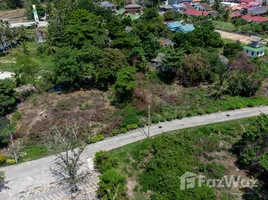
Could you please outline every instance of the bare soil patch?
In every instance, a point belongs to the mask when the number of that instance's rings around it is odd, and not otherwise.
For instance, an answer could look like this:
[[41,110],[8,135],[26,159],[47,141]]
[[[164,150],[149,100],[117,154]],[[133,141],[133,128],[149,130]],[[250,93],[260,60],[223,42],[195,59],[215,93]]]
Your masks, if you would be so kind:
[[11,10],[5,11],[0,11],[0,20],[2,19],[6,19],[10,22],[22,22],[27,21],[26,15],[26,11],[23,7],[22,9]]

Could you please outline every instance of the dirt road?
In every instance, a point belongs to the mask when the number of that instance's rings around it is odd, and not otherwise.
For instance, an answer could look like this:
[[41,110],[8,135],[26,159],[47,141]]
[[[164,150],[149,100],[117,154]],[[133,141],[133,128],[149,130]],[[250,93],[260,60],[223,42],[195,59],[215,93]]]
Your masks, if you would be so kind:
[[[242,35],[243,34],[232,33],[220,30],[214,30],[220,33],[222,38],[225,38],[235,41],[239,40],[241,42],[247,44],[249,43],[249,40],[250,36]],[[266,38],[261,41],[266,44],[268,41],[268,39]]]
[[237,41],[238,40],[243,43],[248,44],[249,42],[249,36],[242,35],[240,34],[232,33],[220,30],[215,30],[220,33],[222,38],[225,38],[230,39],[234,41]]

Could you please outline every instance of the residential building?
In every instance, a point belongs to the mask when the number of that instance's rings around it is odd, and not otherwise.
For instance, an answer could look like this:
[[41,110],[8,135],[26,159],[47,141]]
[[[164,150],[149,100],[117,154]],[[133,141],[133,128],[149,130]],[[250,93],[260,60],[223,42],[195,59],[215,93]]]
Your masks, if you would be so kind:
[[102,7],[115,11],[117,6],[107,1],[102,1],[104,2],[98,2],[97,4]]
[[193,25],[191,24],[186,24],[184,25],[182,24],[178,21],[173,21],[175,22],[171,22],[167,24],[168,29],[174,32],[180,32],[187,33],[193,31],[195,29]]
[[231,12],[231,17],[232,19],[236,18],[240,18],[242,16],[240,12],[241,11],[233,11],[235,12]]
[[241,17],[248,22],[253,22],[257,23],[266,22],[268,21],[268,18],[260,16],[252,16],[249,14],[245,15]]
[[248,14],[256,16],[261,16],[266,14],[268,9],[268,7],[259,7],[257,8],[249,8],[248,10]]
[[154,67],[158,68],[162,67],[162,61],[165,56],[166,55],[162,53],[158,53],[157,57],[153,59],[151,59],[151,66]]
[[196,5],[195,6],[196,11],[197,10],[204,11],[212,11],[212,10],[211,6],[206,3],[201,3]]
[[190,16],[208,16],[209,13],[206,11],[202,11],[196,10],[188,9],[183,13]]
[[260,37],[255,36],[251,36],[250,39],[250,43],[246,46],[244,47],[244,51],[246,52],[249,57],[260,57],[264,56],[265,51],[265,47],[262,46],[261,42],[262,38]]
[[168,0],[168,5],[179,4],[184,2],[188,2],[190,3],[193,1],[191,0]]
[[167,46],[174,46],[174,41],[173,43],[170,39],[166,38],[159,38],[158,41],[162,47]]

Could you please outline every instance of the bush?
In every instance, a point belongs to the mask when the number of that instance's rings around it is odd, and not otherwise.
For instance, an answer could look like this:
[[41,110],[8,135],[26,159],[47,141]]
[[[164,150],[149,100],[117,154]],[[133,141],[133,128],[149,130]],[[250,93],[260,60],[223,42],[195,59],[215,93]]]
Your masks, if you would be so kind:
[[120,133],[119,129],[113,129],[112,134],[112,136],[117,135]]
[[116,159],[112,159],[109,153],[110,152],[104,151],[99,151],[101,152],[96,152],[94,160],[94,162],[96,166],[99,170],[102,174],[103,173],[113,168],[116,168],[118,165],[118,160]]
[[182,119],[183,118],[183,114],[182,113],[178,113],[177,115],[177,119]]
[[126,178],[123,174],[119,173],[113,169],[107,171],[100,176],[99,188],[97,192],[102,198],[100,199],[126,199],[127,194],[126,193]]
[[80,104],[79,106],[80,110],[88,110],[89,108],[89,104],[85,103],[87,104]]
[[160,122],[165,122],[166,120],[166,118],[165,117],[161,117],[160,120]]
[[0,153],[0,164],[2,165],[7,161],[7,157],[3,155]]
[[120,115],[121,115],[123,119],[122,123],[123,127],[127,128],[127,125],[132,124],[139,124],[139,117],[137,115],[137,111],[135,107],[127,106],[129,107],[127,107],[123,110],[121,111]]
[[139,127],[138,126],[137,124],[130,124],[128,125],[127,126],[127,130],[133,130]]
[[104,136],[101,134],[99,134],[95,136],[91,136],[87,139],[86,143],[87,142],[88,144],[95,143],[104,139]]
[[225,170],[225,169],[224,165],[220,164],[217,164],[214,160],[213,162],[208,164],[207,167],[206,171],[208,176],[214,178],[222,178],[224,174]]
[[160,121],[159,117],[155,116],[153,117],[152,118],[152,123],[156,124]]
[[6,162],[7,165],[11,165],[16,164],[16,160],[14,159],[7,159]]
[[125,128],[121,128],[120,131],[122,133],[126,133],[127,131],[127,129]]

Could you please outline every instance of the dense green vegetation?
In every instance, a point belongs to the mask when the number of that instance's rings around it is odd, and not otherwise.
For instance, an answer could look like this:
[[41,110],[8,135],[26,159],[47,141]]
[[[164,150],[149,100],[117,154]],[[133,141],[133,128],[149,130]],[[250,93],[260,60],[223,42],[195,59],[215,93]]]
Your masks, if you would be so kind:
[[[216,195],[230,199],[235,199],[234,195],[226,195],[225,192],[232,193],[233,188],[219,189],[214,189],[210,188],[205,185],[186,190],[180,190],[180,181],[179,177],[187,171],[198,174],[202,174],[210,178],[222,178],[225,174],[242,175],[234,169],[237,169],[233,162],[227,162],[235,156],[231,152],[237,152],[238,159],[245,167],[249,167],[254,171],[253,176],[259,179],[259,187],[249,196],[245,195],[245,198],[263,197],[268,194],[266,189],[268,172],[267,167],[267,143],[265,139],[267,131],[267,126],[268,120],[267,116],[263,115],[249,120],[243,120],[228,122],[188,129],[165,134],[128,145],[109,152],[96,152],[95,163],[101,172],[99,188],[98,193],[105,199],[117,195],[118,199],[122,199],[127,198],[127,194],[133,193],[132,199],[149,199],[216,199]],[[126,183],[135,181],[130,189],[126,189]],[[243,150],[236,151],[238,148]],[[256,136],[259,139],[255,141]],[[242,189],[239,193],[243,193]]]

